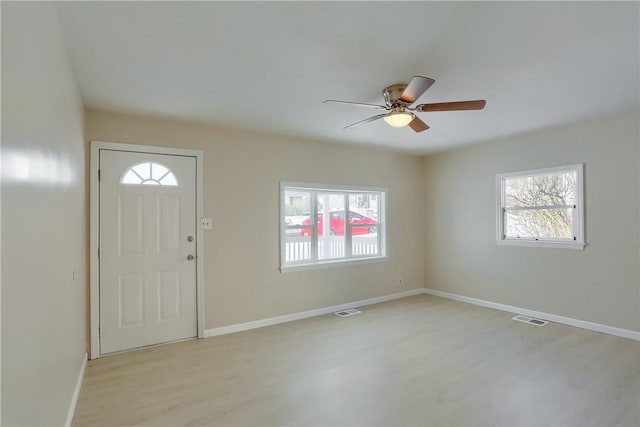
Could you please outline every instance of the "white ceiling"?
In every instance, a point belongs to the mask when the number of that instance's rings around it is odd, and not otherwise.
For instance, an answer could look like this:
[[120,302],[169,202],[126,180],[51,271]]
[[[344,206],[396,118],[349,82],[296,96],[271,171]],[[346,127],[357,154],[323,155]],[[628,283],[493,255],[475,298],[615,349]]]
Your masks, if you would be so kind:
[[[426,153],[626,110],[639,108],[639,3],[549,2],[172,2],[73,2],[57,4],[62,26],[87,108],[185,119],[222,126],[347,143],[376,145],[416,153]],[[393,129],[381,121],[347,130],[341,127],[378,113],[374,110],[321,103],[330,98],[381,104],[381,90],[387,85],[408,81],[414,75],[432,76],[437,82],[420,98],[419,103],[480,99],[488,100],[484,111],[419,113],[432,129],[416,134],[408,128]]]

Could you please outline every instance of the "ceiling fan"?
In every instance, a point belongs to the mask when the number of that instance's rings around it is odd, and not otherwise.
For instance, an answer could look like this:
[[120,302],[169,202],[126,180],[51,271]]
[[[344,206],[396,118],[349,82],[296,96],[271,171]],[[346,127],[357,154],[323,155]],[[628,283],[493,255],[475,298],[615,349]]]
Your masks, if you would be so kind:
[[324,103],[333,103],[346,104],[386,111],[386,113],[367,118],[344,127],[343,130],[382,119],[393,127],[403,127],[408,125],[416,132],[422,132],[430,127],[412,112],[452,111],[471,110],[482,110],[485,106],[486,100],[478,100],[421,104],[410,106],[436,81],[431,78],[420,76],[414,76],[408,84],[397,84],[386,87],[382,92],[386,104],[382,105],[336,100],[325,100]]

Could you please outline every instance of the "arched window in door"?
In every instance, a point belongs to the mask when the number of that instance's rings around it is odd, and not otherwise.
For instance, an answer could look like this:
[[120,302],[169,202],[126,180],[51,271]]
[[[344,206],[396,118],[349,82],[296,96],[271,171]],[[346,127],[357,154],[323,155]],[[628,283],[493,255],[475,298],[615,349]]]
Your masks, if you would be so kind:
[[130,185],[146,185],[169,186],[177,186],[178,184],[176,177],[168,168],[158,163],[152,162],[143,162],[135,165],[128,169],[123,175],[120,182],[121,184]]

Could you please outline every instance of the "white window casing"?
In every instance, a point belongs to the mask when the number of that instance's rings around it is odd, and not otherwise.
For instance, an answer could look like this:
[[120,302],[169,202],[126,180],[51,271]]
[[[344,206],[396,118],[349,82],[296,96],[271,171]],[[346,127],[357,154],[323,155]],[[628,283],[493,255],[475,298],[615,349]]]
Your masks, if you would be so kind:
[[[584,232],[584,186],[583,163],[563,166],[499,174],[496,177],[497,205],[497,243],[501,245],[528,246],[552,248],[583,249],[585,245]],[[560,196],[552,197],[545,192],[549,185],[555,185],[554,190],[563,190],[569,197]],[[512,201],[520,199],[520,195],[524,201],[517,203]],[[558,221],[559,217],[565,221]]]
[[379,262],[388,259],[387,242],[387,190],[382,188],[328,185],[288,182],[280,182],[280,272],[336,267],[361,263]]

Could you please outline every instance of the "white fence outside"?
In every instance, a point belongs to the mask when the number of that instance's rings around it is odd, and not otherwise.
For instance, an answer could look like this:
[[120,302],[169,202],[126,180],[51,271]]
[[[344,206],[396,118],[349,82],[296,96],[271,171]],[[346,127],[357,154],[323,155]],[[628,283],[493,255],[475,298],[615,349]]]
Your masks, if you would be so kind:
[[[343,236],[330,236],[318,239],[318,258],[322,260],[325,259],[336,259],[345,257],[345,241]],[[311,259],[311,242],[309,238],[301,237],[293,239],[288,238],[285,244],[285,262],[293,262]],[[374,256],[378,254],[378,239],[377,234],[374,233],[365,235],[352,237],[352,256]]]

